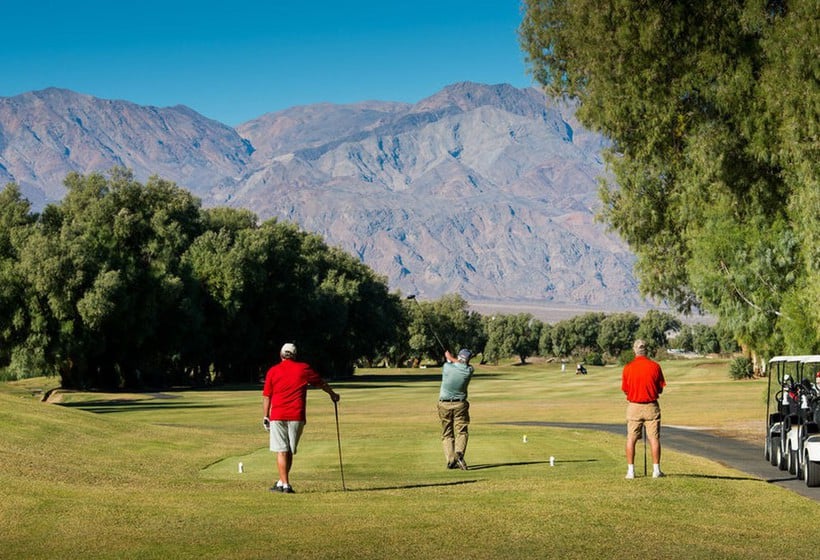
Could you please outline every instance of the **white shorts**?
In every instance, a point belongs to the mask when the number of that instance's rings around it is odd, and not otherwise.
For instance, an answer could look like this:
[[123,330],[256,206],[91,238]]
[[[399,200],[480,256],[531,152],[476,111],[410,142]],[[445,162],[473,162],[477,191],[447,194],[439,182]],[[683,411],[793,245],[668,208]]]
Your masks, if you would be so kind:
[[301,421],[272,421],[270,423],[270,451],[275,452],[285,452],[289,451],[295,455],[297,451],[298,444],[302,434],[305,422]]

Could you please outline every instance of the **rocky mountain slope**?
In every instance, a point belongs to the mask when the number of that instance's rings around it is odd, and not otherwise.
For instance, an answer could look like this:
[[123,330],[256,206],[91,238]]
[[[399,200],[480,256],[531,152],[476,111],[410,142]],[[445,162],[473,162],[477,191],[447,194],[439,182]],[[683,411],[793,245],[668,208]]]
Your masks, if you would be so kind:
[[539,90],[459,82],[417,103],[369,102],[347,105],[317,104],[263,115],[234,129],[205,118],[186,107],[157,108],[95,98],[56,88],[0,99],[0,181],[16,181],[36,208],[63,196],[62,180],[69,171],[106,171],[116,164],[130,167],[141,181],[154,173],[194,192],[206,206],[225,205],[249,208],[261,217],[291,220],[353,254],[388,279],[391,289],[429,299],[456,292],[475,303],[588,306],[600,309],[635,309],[643,307],[632,272],[634,258],[622,242],[593,221],[597,206],[597,177],[605,172],[600,153],[605,141],[576,124],[571,108],[546,99]]

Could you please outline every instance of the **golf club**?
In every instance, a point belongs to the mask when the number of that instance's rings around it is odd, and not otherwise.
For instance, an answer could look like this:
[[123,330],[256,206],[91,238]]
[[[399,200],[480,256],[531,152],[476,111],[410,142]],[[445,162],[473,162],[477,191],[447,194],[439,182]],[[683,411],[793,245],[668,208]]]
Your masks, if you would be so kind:
[[430,323],[424,313],[424,311],[421,305],[417,300],[415,295],[409,295],[406,299],[415,301],[418,306],[421,313],[423,319],[425,323],[442,349],[442,351],[447,352],[447,349],[436,334]]
[[646,431],[645,424],[642,428],[642,435],[644,451],[644,476],[647,476],[647,452],[646,435]]
[[343,467],[341,447],[340,432],[339,426],[338,405],[337,401],[333,401],[334,403],[334,407],[336,423],[337,438],[339,458],[340,469],[342,485],[343,491],[346,491],[346,487],[345,483]]

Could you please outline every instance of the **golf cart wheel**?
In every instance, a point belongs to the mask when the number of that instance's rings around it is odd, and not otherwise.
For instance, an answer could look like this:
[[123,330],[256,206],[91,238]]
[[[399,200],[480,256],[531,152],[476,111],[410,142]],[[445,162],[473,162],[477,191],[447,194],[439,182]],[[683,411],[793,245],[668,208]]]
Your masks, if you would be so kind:
[[790,444],[787,454],[787,469],[789,473],[793,475],[797,475],[797,461],[798,463],[797,451],[792,450]]
[[787,470],[788,465],[787,464],[787,452],[783,451],[782,449],[778,449],[776,453],[776,458],[777,462],[776,465],[778,469],[783,471]]
[[780,437],[772,437],[770,447],[770,456],[767,458],[772,466],[778,466],[778,457],[780,453],[779,446],[780,448]]
[[807,455],[804,468],[804,479],[808,487],[820,487],[820,461],[809,461]]

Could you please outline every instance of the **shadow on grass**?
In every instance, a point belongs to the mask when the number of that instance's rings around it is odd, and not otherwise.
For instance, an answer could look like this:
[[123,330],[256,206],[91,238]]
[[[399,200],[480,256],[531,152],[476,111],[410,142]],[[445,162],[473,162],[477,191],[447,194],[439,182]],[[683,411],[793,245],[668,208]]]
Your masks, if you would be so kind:
[[402,485],[367,488],[357,488],[353,489],[349,488],[345,491],[350,492],[362,492],[381,491],[398,490],[424,488],[455,486],[475,483],[479,480],[461,480],[463,481],[444,482],[440,483],[418,484]]
[[159,398],[155,397],[149,400],[133,400],[121,399],[90,401],[67,403],[60,403],[57,405],[69,408],[75,408],[90,412],[101,414],[114,413],[128,411],[141,411],[183,409],[207,409],[220,408],[224,405],[193,403],[179,403],[172,400],[176,397],[167,397]]
[[[666,474],[666,478],[688,478],[707,479],[720,480],[743,481],[772,482],[774,481],[764,481],[758,478],[754,477],[726,476],[698,474],[682,473],[684,474]],[[647,477],[651,477],[650,473]]]
[[[544,464],[548,464],[550,461],[527,461],[525,462],[515,462],[503,463],[470,465],[468,470],[479,470],[512,466],[520,466]],[[555,461],[556,466],[559,464],[576,463],[597,462],[597,459],[581,459],[577,460],[569,460]]]

